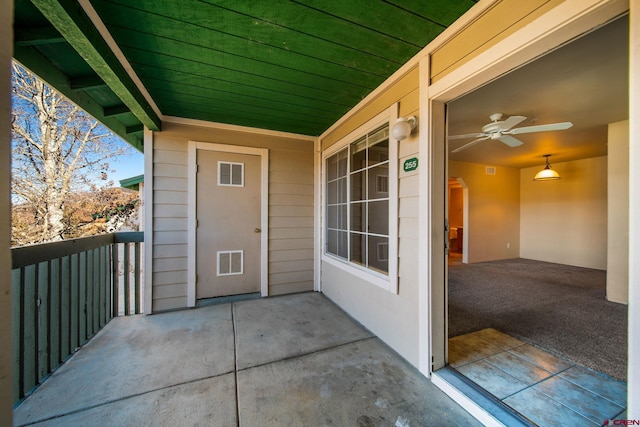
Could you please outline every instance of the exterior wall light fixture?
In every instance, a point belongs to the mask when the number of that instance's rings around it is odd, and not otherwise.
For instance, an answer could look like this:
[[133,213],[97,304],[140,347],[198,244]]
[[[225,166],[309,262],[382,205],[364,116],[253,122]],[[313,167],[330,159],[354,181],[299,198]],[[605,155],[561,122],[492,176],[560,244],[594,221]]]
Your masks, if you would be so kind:
[[392,128],[391,133],[392,137],[399,141],[403,140],[408,137],[415,128],[417,124],[417,120],[415,116],[411,116],[406,118],[402,117],[398,118]]

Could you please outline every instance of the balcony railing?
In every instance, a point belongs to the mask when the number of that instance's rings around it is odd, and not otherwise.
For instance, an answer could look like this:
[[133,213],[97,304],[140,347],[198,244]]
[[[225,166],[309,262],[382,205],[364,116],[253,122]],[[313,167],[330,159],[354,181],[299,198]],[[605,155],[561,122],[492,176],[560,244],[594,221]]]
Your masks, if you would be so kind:
[[70,240],[12,248],[12,314],[14,359],[14,402],[18,402],[26,396],[115,316],[137,314],[141,312],[141,265],[140,248],[144,232],[120,232]]

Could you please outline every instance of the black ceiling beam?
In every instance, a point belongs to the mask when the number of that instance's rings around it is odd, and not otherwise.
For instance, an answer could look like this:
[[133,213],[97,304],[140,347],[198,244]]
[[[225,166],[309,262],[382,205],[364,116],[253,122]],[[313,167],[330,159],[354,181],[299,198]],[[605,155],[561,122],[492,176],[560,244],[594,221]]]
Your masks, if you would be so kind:
[[98,88],[107,87],[106,83],[102,79],[96,75],[87,76],[78,78],[72,78],[70,81],[71,90],[84,90],[94,88]]
[[32,46],[59,43],[63,43],[67,41],[63,37],[53,26],[41,26],[43,27],[20,28],[14,28],[14,44],[17,46]]
[[134,126],[130,126],[126,127],[126,132],[127,134],[131,134],[136,133],[143,132],[144,128],[144,126],[142,125],[132,125]]
[[117,105],[109,107],[106,107],[103,109],[105,117],[109,117],[128,113],[131,113],[131,111],[126,105],[122,104],[121,105]]

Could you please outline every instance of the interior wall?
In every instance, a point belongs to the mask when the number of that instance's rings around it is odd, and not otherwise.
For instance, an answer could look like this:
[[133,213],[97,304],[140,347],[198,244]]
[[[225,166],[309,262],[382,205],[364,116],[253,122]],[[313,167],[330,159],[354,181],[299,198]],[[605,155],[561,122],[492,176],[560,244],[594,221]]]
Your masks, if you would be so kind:
[[608,196],[607,247],[607,272],[606,297],[609,301],[628,304],[629,268],[629,135],[629,120],[609,124],[608,133],[608,182],[607,186]]
[[12,311],[11,299],[11,259],[10,246],[11,224],[10,220],[11,216],[10,184],[11,180],[11,127],[10,123],[11,111],[11,68],[13,33],[12,19],[13,15],[13,0],[0,0],[0,425],[7,426],[12,425],[13,379],[13,364],[11,315]]
[[449,199],[448,220],[450,228],[463,226],[463,189],[459,187],[451,187],[449,194]]
[[555,164],[550,157],[551,166],[562,176],[560,180],[541,182],[533,182],[533,177],[544,165],[544,159],[541,158],[540,166],[522,169],[520,175],[521,190],[520,255],[523,258],[604,270],[607,266],[607,156]]
[[[402,166],[405,160],[418,156],[418,142],[421,126],[426,126],[418,122],[418,127],[410,137],[398,143],[399,180],[398,185],[398,295],[370,283],[326,262],[321,262],[321,290],[325,295],[384,341],[411,363],[418,368],[419,358],[419,331],[418,294],[418,219],[419,173],[428,171],[428,167],[419,159],[418,170],[405,172]],[[399,101],[399,116],[419,115],[419,98],[418,94],[419,76],[415,68],[403,76],[376,98],[356,112],[331,132],[321,138],[321,146],[325,149],[395,103]]]
[[516,258],[520,256],[520,174],[518,169],[502,167],[495,167],[495,175],[487,174],[486,165],[473,163],[450,161],[448,170],[450,178],[462,178],[468,187],[468,229],[463,231],[467,236],[468,246],[466,250],[469,263]]
[[314,144],[312,139],[291,138],[222,128],[165,122],[162,132],[154,132],[153,157],[153,303],[153,311],[159,311],[187,307],[188,229],[187,212],[188,168],[187,149],[189,140],[269,149],[269,295],[273,295],[313,290],[313,257],[314,239],[313,216],[314,212],[313,179]]

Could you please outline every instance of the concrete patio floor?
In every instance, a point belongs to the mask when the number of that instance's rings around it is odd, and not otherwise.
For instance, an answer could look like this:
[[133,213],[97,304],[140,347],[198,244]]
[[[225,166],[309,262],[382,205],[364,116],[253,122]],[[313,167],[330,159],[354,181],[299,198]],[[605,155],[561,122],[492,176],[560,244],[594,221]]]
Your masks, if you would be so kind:
[[307,293],[222,304],[149,316],[135,316],[115,318],[14,411],[14,426],[123,426],[127,425],[180,426],[387,426],[480,425],[473,418],[395,353],[320,293]]

